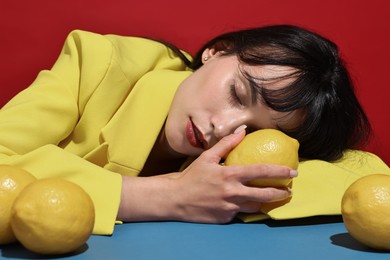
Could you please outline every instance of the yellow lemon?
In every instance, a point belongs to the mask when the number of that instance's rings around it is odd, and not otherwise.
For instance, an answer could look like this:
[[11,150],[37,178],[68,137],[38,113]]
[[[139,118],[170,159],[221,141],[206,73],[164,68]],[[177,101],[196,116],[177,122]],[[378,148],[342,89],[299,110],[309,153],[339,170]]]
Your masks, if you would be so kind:
[[94,205],[89,195],[78,185],[68,181],[60,179],[42,179],[28,185],[20,194],[13,204],[11,224],[16,237],[24,247],[36,253],[50,255],[70,253],[81,247],[88,239],[91,234],[94,224],[95,216]]
[[[237,165],[260,164],[273,164],[284,165],[296,170],[298,167],[299,159],[298,152],[299,144],[297,140],[288,136],[279,130],[271,129],[262,129],[251,133],[245,136],[243,140],[229,153],[224,162],[225,165]],[[248,184],[252,186],[265,187],[265,186],[286,187],[291,183],[291,178],[287,179],[258,179],[250,181]]]
[[345,226],[352,237],[369,247],[382,250],[390,250],[390,175],[382,174],[373,174],[360,178],[348,187],[343,196],[341,206],[342,215]]
[[36,178],[28,172],[20,168],[9,165],[0,165],[0,244],[6,244],[11,243],[17,241],[12,230],[10,222],[11,222],[11,209],[14,202],[16,198],[25,186],[32,182],[36,180]]

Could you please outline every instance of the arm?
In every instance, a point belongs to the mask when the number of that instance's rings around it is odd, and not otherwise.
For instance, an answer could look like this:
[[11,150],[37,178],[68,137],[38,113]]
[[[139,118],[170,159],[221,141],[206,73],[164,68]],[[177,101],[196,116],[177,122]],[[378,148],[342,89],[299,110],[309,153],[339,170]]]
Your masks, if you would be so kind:
[[[98,142],[98,138],[94,138],[94,133],[89,132],[84,136],[77,136],[75,143],[79,142],[79,148],[63,149],[65,140],[70,140],[75,137],[75,128],[83,126],[82,117],[86,114],[84,110],[88,102],[98,86],[108,68],[112,54],[112,44],[101,36],[95,34],[80,32],[73,32],[69,36],[57,61],[51,70],[42,71],[32,85],[17,95],[0,110],[0,164],[9,164],[26,169],[38,178],[54,177],[66,179],[81,185],[91,196],[95,205],[96,217],[94,233],[107,234],[112,233],[114,225],[120,197],[121,180],[120,175],[111,172],[95,165],[82,158],[83,150],[87,151]],[[100,129],[92,124],[88,124],[94,127],[99,131]]]
[[[112,234],[118,211],[122,181],[121,175],[109,170],[107,166],[107,148],[113,144],[104,143],[102,136],[102,129],[109,125],[136,83],[146,74],[153,70],[174,70],[183,71],[185,67],[179,58],[172,57],[171,52],[163,45],[146,39],[113,35],[101,35],[83,31],[74,31],[68,37],[58,59],[51,70],[42,71],[32,85],[20,93],[1,109],[0,116],[0,163],[13,165],[26,169],[38,178],[53,177],[67,179],[80,185],[88,192],[94,202],[96,215],[94,234]],[[88,157],[92,154],[97,156]]]
[[261,203],[283,199],[291,196],[291,191],[284,189],[247,187],[243,183],[256,178],[283,178],[295,176],[295,172],[286,167],[273,165],[222,166],[219,163],[222,157],[241,141],[244,136],[244,131],[223,138],[217,145],[205,152],[186,169],[182,173],[178,173],[149,177],[123,177],[123,185],[121,197],[121,202],[117,218],[126,221],[169,220],[173,220],[208,223],[226,223],[233,219],[238,212],[254,213],[258,211]]

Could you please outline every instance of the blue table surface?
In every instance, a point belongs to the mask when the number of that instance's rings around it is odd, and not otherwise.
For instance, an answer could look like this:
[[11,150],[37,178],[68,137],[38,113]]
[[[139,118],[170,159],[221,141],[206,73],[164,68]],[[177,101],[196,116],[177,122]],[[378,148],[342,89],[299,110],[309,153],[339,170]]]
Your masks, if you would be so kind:
[[296,220],[278,221],[269,220],[255,223],[247,223],[235,222],[223,225],[183,223],[179,222],[156,222],[128,223],[115,226],[115,233],[111,236],[101,236],[93,235],[80,250],[70,255],[51,257],[37,255],[25,249],[18,243],[4,246],[0,246],[0,259],[51,259],[56,258],[71,259],[134,259],[138,260],[147,259],[167,259],[171,260],[180,259],[188,260],[195,259],[243,259],[247,260],[254,259],[366,259],[390,259],[390,252],[383,252],[370,249],[356,241],[350,236],[339,216],[329,216],[327,217],[316,217]]

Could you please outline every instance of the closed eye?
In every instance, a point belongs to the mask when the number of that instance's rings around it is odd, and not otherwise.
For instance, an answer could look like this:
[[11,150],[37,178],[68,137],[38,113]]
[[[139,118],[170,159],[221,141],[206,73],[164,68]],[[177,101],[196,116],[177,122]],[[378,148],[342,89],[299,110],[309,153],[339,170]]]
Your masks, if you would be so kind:
[[244,104],[240,98],[238,94],[236,89],[236,85],[235,84],[231,84],[233,85],[230,85],[230,89],[229,93],[230,99],[230,103],[234,106],[243,106]]

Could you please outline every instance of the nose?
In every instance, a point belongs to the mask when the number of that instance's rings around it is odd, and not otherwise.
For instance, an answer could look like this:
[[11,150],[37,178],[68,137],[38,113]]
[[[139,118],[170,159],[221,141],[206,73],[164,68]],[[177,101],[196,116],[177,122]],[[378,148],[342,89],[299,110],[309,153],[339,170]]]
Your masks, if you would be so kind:
[[221,111],[223,112],[217,114],[212,117],[211,122],[216,139],[219,140],[228,135],[234,132],[235,129],[244,124],[247,124],[248,119],[246,114],[241,111],[237,112],[233,111]]

